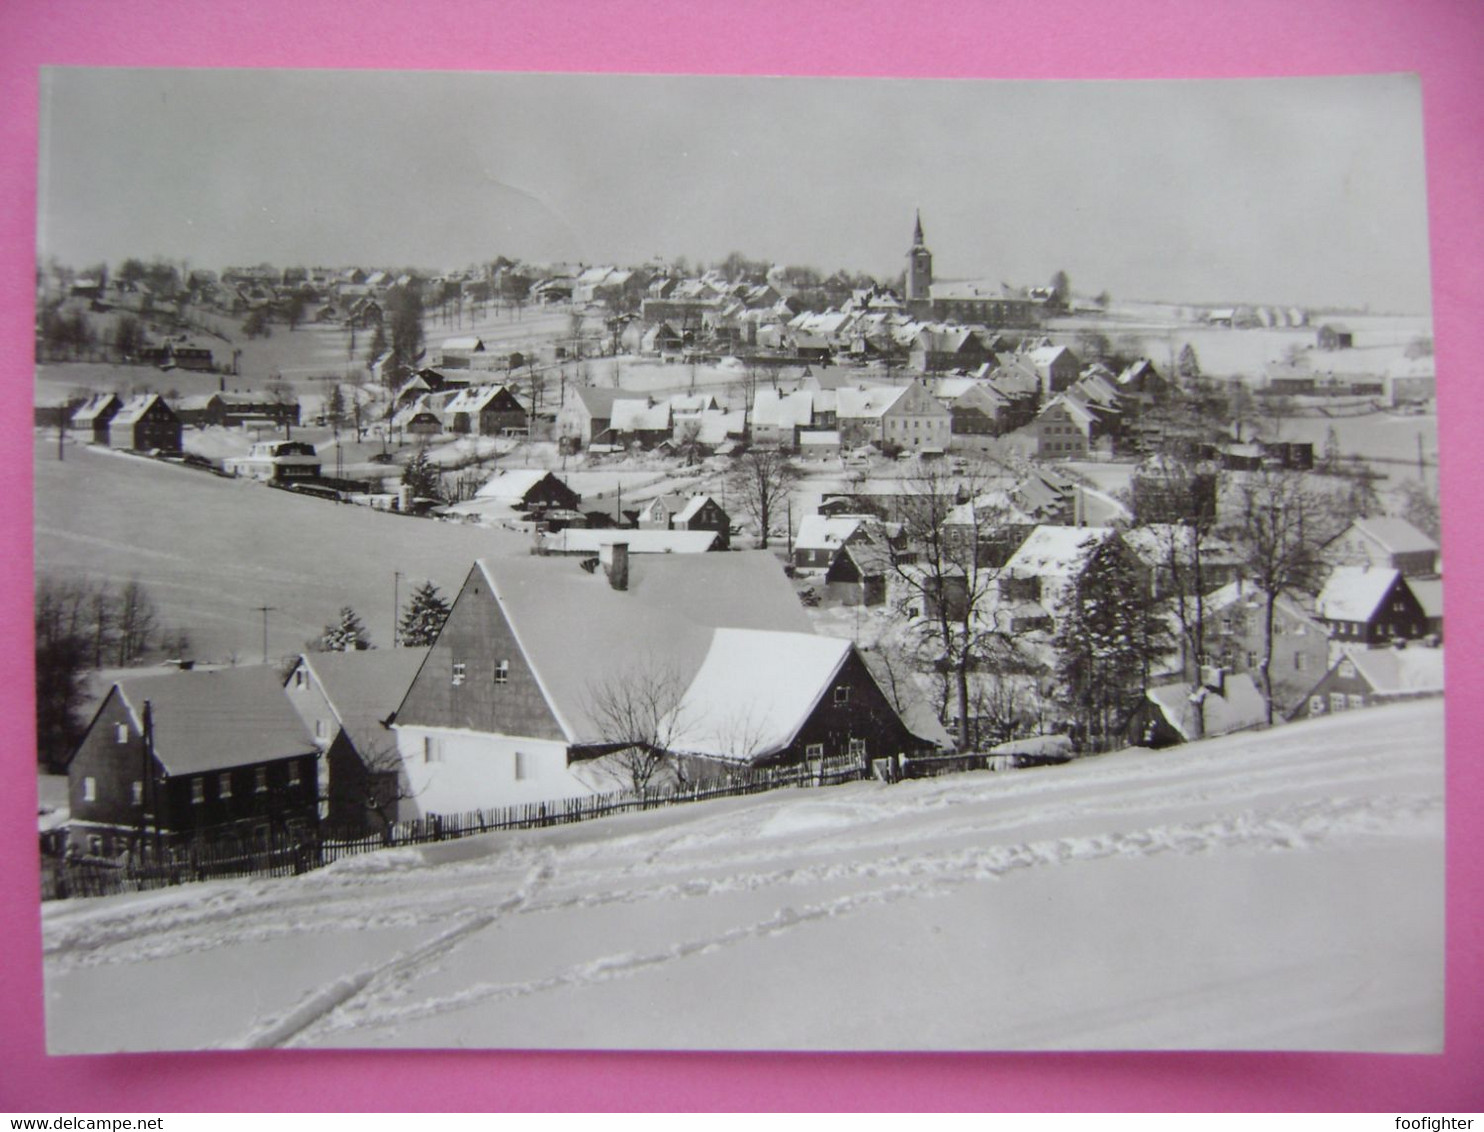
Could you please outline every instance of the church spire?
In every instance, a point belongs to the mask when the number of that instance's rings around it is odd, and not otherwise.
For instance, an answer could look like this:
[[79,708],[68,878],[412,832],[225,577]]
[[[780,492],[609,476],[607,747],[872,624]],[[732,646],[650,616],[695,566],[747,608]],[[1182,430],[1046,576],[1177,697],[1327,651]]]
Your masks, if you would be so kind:
[[913,248],[926,246],[920,216],[920,209],[916,210],[913,240]]

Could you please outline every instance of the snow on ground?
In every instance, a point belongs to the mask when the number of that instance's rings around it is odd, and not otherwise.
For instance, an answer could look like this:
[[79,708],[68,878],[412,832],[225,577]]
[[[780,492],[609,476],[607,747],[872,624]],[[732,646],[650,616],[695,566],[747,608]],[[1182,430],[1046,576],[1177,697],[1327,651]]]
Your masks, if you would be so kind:
[[1046,769],[764,794],[551,829],[368,854],[300,878],[210,884],[113,898],[48,904],[43,911],[49,1049],[53,1054],[213,1046],[748,1048],[878,1049],[1249,1048],[1421,1051],[1441,1048],[1443,988],[1442,703],[1430,701],[1360,712],[1158,752],[1134,750]]

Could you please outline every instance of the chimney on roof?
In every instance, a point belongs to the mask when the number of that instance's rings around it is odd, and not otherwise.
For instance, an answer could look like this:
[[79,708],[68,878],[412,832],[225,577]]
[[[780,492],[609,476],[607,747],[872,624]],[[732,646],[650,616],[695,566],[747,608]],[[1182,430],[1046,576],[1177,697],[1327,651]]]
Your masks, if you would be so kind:
[[629,573],[629,547],[628,542],[600,543],[599,560],[613,590],[626,591],[628,587]]

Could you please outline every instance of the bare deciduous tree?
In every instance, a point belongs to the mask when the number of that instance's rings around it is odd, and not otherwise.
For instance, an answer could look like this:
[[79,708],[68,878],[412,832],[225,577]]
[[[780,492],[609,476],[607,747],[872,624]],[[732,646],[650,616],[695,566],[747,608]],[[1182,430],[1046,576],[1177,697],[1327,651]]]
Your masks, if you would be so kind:
[[739,458],[731,474],[730,491],[740,501],[742,509],[758,526],[759,548],[767,548],[769,536],[781,513],[786,510],[788,501],[799,480],[799,473],[787,454],[777,449],[752,448]]
[[1325,567],[1321,554],[1322,547],[1340,532],[1343,525],[1329,496],[1315,487],[1302,473],[1269,469],[1249,474],[1238,487],[1238,502],[1231,535],[1242,557],[1245,574],[1263,594],[1263,651],[1260,668],[1267,705],[1267,723],[1272,723],[1272,681],[1271,666],[1276,603],[1281,595],[1317,592]]
[[687,683],[675,667],[650,657],[628,664],[588,690],[588,712],[600,735],[599,745],[604,751],[597,761],[598,769],[622,787],[641,794],[647,791],[657,775],[668,766],[675,769],[672,753],[676,740],[688,727],[679,706]]

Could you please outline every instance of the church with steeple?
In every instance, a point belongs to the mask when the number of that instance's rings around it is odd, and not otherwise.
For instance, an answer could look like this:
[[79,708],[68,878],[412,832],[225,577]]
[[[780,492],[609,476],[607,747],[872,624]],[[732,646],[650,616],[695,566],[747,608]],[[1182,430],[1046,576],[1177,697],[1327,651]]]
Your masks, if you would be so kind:
[[908,262],[905,277],[905,305],[915,318],[981,324],[994,328],[1033,328],[1039,325],[1042,303],[1024,293],[1017,293],[1006,285],[991,285],[976,281],[935,282],[933,276],[933,256],[926,243],[919,209],[915,217],[912,245],[907,253]]

